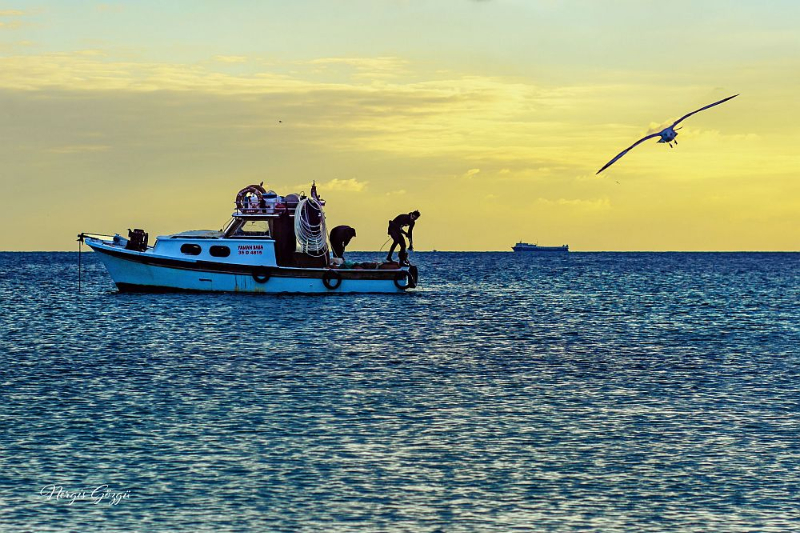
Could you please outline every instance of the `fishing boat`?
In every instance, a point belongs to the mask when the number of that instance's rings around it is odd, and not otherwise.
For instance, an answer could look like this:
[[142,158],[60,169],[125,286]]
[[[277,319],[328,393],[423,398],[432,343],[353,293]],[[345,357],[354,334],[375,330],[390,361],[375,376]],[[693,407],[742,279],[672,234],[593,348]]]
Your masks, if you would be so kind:
[[416,288],[418,280],[417,266],[393,262],[371,263],[351,263],[332,258],[328,247],[324,208],[325,201],[320,198],[314,183],[309,196],[301,193],[282,196],[267,190],[261,184],[245,187],[236,196],[236,207],[229,222],[219,231],[200,230],[160,236],[150,246],[148,233],[141,229],[128,230],[128,236],[81,233],[77,238],[97,253],[119,290],[125,292],[180,291],[211,291],[257,293],[397,293]]
[[514,252],[569,252],[569,246],[565,244],[561,246],[540,246],[536,244],[532,244],[521,242],[519,242],[512,248]]

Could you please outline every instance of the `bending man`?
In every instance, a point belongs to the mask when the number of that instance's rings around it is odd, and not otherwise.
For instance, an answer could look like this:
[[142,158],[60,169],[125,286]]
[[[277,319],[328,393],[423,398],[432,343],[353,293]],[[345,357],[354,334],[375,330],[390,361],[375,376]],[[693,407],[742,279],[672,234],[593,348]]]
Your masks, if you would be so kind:
[[[388,231],[388,235],[394,240],[387,256],[387,261],[391,263],[394,250],[399,245],[400,249],[398,255],[400,264],[407,262],[406,244],[403,235],[409,238],[409,250],[413,251],[413,230],[416,220],[421,216],[419,211],[416,210],[410,213],[399,215],[389,222]],[[408,232],[402,229],[408,225]]]
[[356,232],[354,228],[344,225],[333,228],[330,233],[330,241],[334,257],[343,259],[346,246],[348,245],[352,238],[356,237]]

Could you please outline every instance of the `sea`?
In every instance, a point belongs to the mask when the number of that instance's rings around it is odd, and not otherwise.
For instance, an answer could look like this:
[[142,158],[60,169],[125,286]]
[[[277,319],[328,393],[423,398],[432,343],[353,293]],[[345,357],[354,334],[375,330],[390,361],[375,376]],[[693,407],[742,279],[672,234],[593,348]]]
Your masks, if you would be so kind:
[[[800,531],[800,253],[588,253],[548,254],[414,252],[422,286],[403,295],[120,294],[96,256],[84,252],[80,293],[77,253],[0,253],[0,531],[517,532],[732,532]],[[378,260],[378,253],[353,253],[353,261]]]

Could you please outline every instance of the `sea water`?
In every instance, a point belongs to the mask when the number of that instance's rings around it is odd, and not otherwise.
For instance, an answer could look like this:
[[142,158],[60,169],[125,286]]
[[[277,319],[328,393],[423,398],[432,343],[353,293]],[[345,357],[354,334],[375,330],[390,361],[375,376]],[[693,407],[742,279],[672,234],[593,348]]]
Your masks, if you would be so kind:
[[[800,254],[764,253],[416,253],[421,289],[396,295],[265,296],[230,294],[119,294],[95,255],[83,254],[83,288],[78,294],[76,253],[0,253],[0,531],[525,531],[784,531],[800,529]],[[377,260],[378,254],[349,254],[353,260]]]

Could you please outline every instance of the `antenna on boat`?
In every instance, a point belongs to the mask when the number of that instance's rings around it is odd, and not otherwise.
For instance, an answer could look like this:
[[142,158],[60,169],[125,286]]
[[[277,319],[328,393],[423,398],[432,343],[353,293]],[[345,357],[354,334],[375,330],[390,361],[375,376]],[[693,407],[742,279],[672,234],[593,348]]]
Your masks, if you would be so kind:
[[81,258],[82,256],[82,245],[84,241],[84,233],[80,233],[77,240],[79,244],[78,257],[78,291],[80,294],[81,290],[82,266]]

